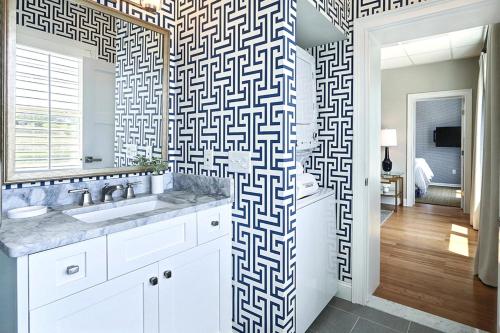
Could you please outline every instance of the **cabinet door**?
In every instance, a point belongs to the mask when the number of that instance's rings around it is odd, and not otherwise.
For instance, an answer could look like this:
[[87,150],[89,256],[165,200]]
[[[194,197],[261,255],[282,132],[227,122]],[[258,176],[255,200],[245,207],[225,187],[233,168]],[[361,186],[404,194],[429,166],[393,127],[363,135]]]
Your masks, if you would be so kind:
[[159,295],[160,311],[160,333],[197,333],[202,332],[206,333],[231,332],[231,245],[229,236],[225,236],[160,262],[160,290]]
[[158,333],[158,285],[150,282],[150,278],[158,276],[158,266],[155,264],[130,273],[78,293],[37,309],[30,312],[30,333]]
[[335,213],[335,198],[331,195],[297,210],[296,215],[296,333],[304,333],[337,292],[337,259]]

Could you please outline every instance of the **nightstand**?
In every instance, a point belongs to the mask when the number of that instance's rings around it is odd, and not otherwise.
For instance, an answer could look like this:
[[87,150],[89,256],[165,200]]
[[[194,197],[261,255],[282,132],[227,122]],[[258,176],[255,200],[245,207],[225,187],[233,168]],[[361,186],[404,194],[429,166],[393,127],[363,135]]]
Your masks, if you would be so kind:
[[403,180],[402,173],[391,173],[387,174],[381,174],[381,184],[387,184],[391,185],[390,191],[384,193],[382,189],[381,196],[386,197],[393,197],[395,202],[394,207],[394,211],[397,212],[398,206],[398,199],[400,199],[399,206],[403,206]]

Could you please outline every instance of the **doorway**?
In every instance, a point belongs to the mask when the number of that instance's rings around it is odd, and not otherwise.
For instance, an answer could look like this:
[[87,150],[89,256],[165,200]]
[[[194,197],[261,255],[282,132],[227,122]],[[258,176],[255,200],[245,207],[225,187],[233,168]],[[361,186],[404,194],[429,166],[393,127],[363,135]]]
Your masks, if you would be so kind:
[[354,24],[354,101],[353,194],[353,237],[353,258],[352,299],[355,303],[374,304],[379,301],[372,295],[380,283],[380,143],[379,139],[381,124],[380,91],[380,45],[412,39],[500,22],[500,3],[496,0],[451,0],[449,1],[431,1],[395,11],[356,20]]
[[[472,155],[471,145],[472,137],[472,89],[464,89],[413,94],[408,94],[407,111],[407,162],[406,176],[407,182],[406,195],[406,205],[412,207],[416,202],[436,205],[462,208],[463,212],[469,213]],[[455,138],[458,131],[460,136]],[[442,136],[444,140],[439,141]]]

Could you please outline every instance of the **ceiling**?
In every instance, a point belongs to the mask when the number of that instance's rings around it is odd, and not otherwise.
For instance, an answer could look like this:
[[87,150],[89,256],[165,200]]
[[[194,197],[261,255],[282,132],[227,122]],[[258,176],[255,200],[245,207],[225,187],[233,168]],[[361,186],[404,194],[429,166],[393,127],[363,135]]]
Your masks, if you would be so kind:
[[479,27],[418,39],[401,42],[381,48],[381,69],[388,69],[418,65],[439,62],[449,60],[468,58],[480,55],[482,49],[485,36],[485,27]]

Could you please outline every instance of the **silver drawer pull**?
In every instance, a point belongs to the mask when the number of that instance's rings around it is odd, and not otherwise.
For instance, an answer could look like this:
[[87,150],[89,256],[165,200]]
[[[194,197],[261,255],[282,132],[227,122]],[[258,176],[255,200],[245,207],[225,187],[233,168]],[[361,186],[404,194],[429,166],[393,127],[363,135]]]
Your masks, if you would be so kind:
[[214,221],[211,222],[211,225],[214,226],[214,227],[219,225],[219,221],[214,220]]
[[66,270],[67,275],[72,275],[78,273],[80,268],[79,267],[78,265],[70,265],[72,266],[68,266]]

